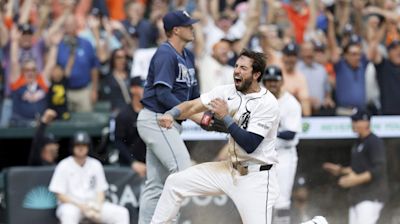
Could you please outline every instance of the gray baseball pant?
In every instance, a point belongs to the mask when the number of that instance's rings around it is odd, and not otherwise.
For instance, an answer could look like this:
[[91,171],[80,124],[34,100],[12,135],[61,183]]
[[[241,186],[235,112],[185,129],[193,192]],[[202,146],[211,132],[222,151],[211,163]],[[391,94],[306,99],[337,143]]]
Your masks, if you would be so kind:
[[173,128],[169,129],[162,128],[158,125],[157,118],[162,115],[151,111],[147,109],[143,109],[139,114],[137,124],[139,135],[146,144],[147,148],[146,157],[147,176],[144,188],[140,197],[139,220],[138,224],[150,224],[155,208],[163,190],[164,184],[169,174],[183,170],[191,166],[190,156],[186,147],[180,135],[182,129],[181,125],[175,122]]

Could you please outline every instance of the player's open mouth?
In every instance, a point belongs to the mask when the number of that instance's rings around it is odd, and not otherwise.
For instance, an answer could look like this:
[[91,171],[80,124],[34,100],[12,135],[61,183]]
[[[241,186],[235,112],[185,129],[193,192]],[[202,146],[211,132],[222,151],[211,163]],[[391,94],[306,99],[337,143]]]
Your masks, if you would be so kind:
[[240,77],[234,77],[234,83],[237,85],[241,84],[242,80]]

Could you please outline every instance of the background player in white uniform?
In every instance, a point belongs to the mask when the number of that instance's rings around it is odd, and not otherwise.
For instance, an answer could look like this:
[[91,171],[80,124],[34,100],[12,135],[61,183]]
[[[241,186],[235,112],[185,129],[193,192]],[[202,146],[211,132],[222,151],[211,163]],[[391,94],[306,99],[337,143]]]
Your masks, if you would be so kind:
[[105,192],[108,187],[103,168],[100,162],[88,156],[90,141],[89,135],[85,132],[79,132],[74,135],[72,152],[73,156],[68,157],[62,160],[57,166],[50,183],[49,190],[55,193],[59,203],[56,211],[56,215],[62,224],[78,224],[84,217],[96,223],[123,224],[129,224],[129,213],[127,209],[121,206],[115,205],[104,201],[105,197]]
[[266,88],[274,94],[278,101],[280,112],[280,120],[276,145],[279,163],[276,167],[280,189],[280,195],[275,205],[273,223],[278,224],[290,224],[290,211],[291,197],[298,160],[296,146],[298,143],[298,138],[297,133],[301,132],[301,106],[294,96],[281,88],[284,81],[280,68],[275,66],[269,66],[265,71],[263,79],[263,82]]
[[175,119],[183,119],[197,113],[211,109],[215,117],[223,120],[231,136],[230,141],[231,146],[229,151],[230,156],[227,161],[203,163],[170,175],[167,180],[161,197],[158,203],[151,223],[171,223],[178,212],[181,204],[185,197],[205,195],[214,195],[227,194],[234,202],[241,216],[243,223],[250,224],[271,223],[272,208],[279,194],[279,190],[274,166],[277,162],[277,157],[275,149],[275,144],[279,119],[279,108],[275,97],[259,84],[265,68],[265,56],[261,53],[253,52],[244,50],[239,56],[234,69],[234,85],[227,85],[218,87],[208,93],[202,94],[200,98],[182,103],[164,114],[159,120],[160,126],[171,128]]

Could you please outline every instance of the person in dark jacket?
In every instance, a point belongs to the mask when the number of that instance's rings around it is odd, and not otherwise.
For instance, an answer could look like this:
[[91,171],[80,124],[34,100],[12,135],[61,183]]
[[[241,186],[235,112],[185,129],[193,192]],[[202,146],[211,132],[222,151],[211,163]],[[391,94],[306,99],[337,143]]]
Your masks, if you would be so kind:
[[351,151],[351,163],[349,167],[342,167],[340,164],[326,163],[322,167],[335,176],[340,176],[338,183],[341,188],[349,189],[349,200],[350,204],[349,215],[349,224],[363,224],[368,223],[372,224],[377,223],[382,209],[387,198],[388,187],[387,184],[386,161],[385,149],[383,141],[373,133],[370,128],[370,114],[363,110],[359,110],[351,116],[353,131],[358,134],[358,138]]
[[142,97],[143,93],[143,85],[144,81],[139,77],[133,77],[130,81],[131,102],[122,108],[116,119],[115,143],[119,151],[119,161],[121,165],[129,166],[137,173],[141,176],[144,177],[146,173],[145,157],[146,153],[146,145],[140,137],[138,133],[137,126],[137,117],[139,112],[143,107],[140,101]]
[[55,165],[57,161],[59,149],[59,145],[53,134],[50,133],[46,134],[45,133],[47,126],[57,117],[57,113],[51,109],[47,109],[42,116],[40,120],[40,123],[36,131],[32,142],[31,149],[28,162],[28,165],[32,166],[36,166]]

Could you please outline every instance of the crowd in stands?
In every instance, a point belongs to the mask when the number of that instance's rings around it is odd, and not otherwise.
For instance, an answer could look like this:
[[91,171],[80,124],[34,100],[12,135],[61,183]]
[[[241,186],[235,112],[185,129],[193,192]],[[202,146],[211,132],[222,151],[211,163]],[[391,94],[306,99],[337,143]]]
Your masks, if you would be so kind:
[[56,111],[58,119],[68,120],[73,112],[91,112],[98,101],[110,102],[112,111],[115,115],[132,99],[128,80],[133,76],[146,77],[149,60],[159,44],[166,40],[162,22],[163,15],[171,9],[184,9],[200,21],[195,27],[195,41],[189,46],[196,58],[196,64],[202,93],[218,85],[232,83],[232,72],[236,55],[244,48],[254,49],[268,54],[268,64],[281,67],[285,80],[285,88],[301,102],[303,116],[324,115],[347,115],[355,108],[367,108],[377,115],[400,115],[400,77],[399,3],[391,0],[340,0],[336,1],[302,0],[247,0],[170,0],[92,0],[88,1],[66,0],[25,0],[21,1],[2,1],[0,13],[1,79],[1,126],[20,126],[40,117],[47,107]]

